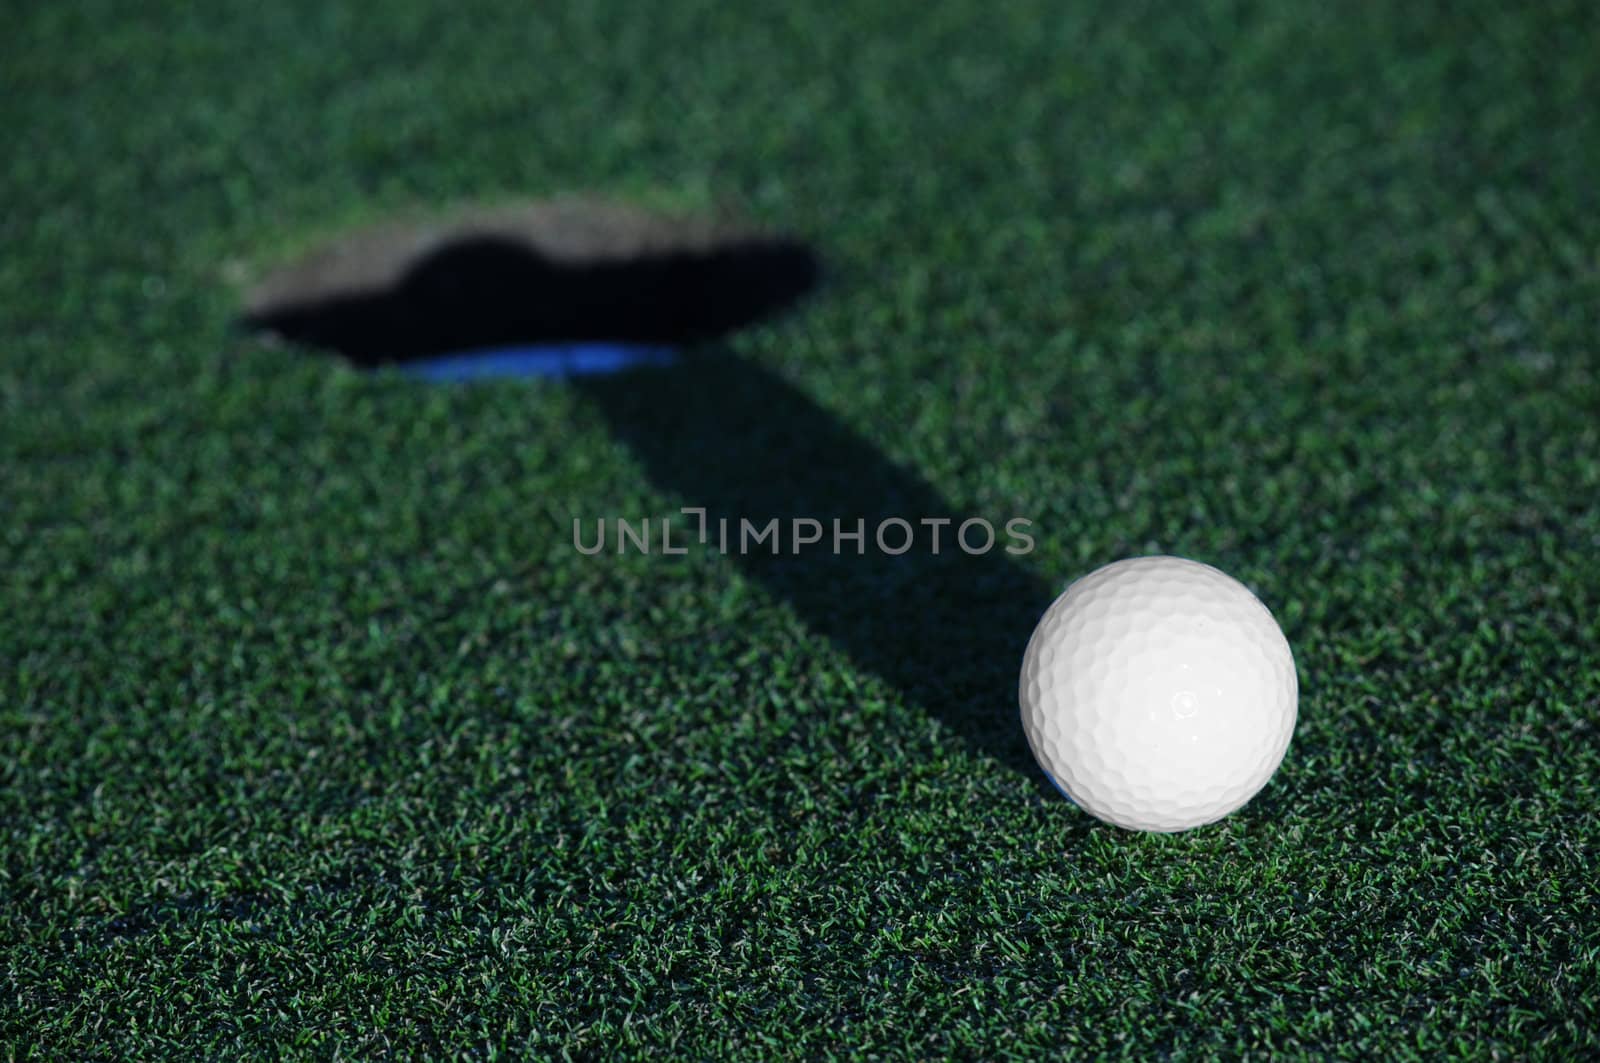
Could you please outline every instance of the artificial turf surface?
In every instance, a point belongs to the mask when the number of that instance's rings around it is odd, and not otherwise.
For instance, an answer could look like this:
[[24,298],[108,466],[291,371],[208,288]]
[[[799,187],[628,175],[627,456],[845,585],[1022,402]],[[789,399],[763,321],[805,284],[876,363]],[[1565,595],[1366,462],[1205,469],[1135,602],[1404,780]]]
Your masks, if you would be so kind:
[[[760,4],[217,4],[145,8],[92,0],[14,10],[0,49],[0,737],[0,1055],[43,1059],[248,1053],[942,1055],[1593,1057],[1600,1052],[1600,750],[1600,195],[1600,9],[1592,4]],[[235,276],[343,226],[422,206],[579,191],[688,210],[726,205],[809,238],[827,263],[826,286],[795,313],[744,331],[679,367],[593,381],[432,387],[241,337]],[[1169,837],[1095,824],[1049,791],[1022,746],[1013,699],[1023,639],[1055,591],[1101,562],[1148,551],[1196,556],[1241,577],[1273,608],[1298,655],[1302,718],[1283,768],[1257,800],[1221,824]],[[572,549],[572,517],[663,517],[686,505],[726,512],[1032,518],[1033,554],[761,563],[713,554],[584,557]]]

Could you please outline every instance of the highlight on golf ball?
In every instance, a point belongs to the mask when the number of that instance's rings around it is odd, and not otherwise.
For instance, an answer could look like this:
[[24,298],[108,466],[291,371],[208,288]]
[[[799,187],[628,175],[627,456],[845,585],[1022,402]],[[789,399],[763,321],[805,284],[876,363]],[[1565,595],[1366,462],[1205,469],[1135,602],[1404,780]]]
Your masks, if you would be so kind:
[[1298,684],[1291,648],[1271,613],[1246,586],[1210,565],[1173,556],[1147,556],[1111,563],[1073,582],[1043,614],[1024,653],[1019,694],[1023,726],[1035,758],[1058,789],[1082,809],[1107,822],[1132,830],[1175,832],[1214,822],[1243,806],[1270,780],[1287,750],[1297,718]]

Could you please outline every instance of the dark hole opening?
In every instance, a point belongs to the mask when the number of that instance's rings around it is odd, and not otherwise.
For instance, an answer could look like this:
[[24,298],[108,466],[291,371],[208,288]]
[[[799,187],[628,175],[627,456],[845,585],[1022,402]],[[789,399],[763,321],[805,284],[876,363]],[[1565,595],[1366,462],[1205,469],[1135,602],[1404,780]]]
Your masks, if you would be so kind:
[[311,263],[279,272],[271,293],[242,317],[245,328],[342,355],[358,366],[372,367],[487,349],[593,341],[671,347],[708,342],[781,313],[816,287],[820,274],[818,258],[804,242],[785,237],[739,237],[682,249],[654,249],[627,256],[587,261],[549,254],[521,234],[475,231],[447,237],[407,260],[387,265],[388,281],[359,290],[328,290]]

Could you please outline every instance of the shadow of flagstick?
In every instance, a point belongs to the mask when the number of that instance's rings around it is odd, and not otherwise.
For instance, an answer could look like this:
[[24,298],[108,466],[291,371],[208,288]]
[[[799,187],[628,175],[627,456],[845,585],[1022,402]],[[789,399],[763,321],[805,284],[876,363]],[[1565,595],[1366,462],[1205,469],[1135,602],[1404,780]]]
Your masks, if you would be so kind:
[[[710,545],[693,546],[696,518],[680,518],[691,549],[716,549],[719,519],[730,522],[730,560],[792,606],[810,629],[829,638],[861,667],[881,677],[980,753],[1035,780],[1043,794],[1054,794],[1028,749],[1018,718],[1017,690],[1021,657],[1033,625],[1056,593],[1006,552],[1005,522],[1017,514],[960,513],[918,475],[891,462],[870,443],[775,373],[745,360],[714,352],[678,368],[572,381],[602,411],[615,435],[629,446],[658,487],[705,511]],[[913,549],[896,557],[881,553],[873,538],[879,522],[892,516],[910,521],[918,533]],[[984,516],[996,529],[995,545],[985,554],[966,555],[955,543],[956,526],[969,516]],[[773,557],[766,543],[739,554],[736,532],[743,517],[759,528],[779,518],[783,553]],[[809,517],[824,524],[824,541],[791,554],[790,520]],[[836,556],[831,533],[836,517],[848,532],[864,520],[864,555],[849,540]],[[917,524],[921,518],[952,518],[941,534],[941,553],[930,552],[931,531]]]

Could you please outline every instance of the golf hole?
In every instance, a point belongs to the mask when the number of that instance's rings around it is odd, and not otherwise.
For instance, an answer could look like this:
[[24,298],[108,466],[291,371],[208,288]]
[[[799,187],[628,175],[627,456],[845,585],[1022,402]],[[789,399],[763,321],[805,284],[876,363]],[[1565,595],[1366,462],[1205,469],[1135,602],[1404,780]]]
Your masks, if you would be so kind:
[[265,276],[246,293],[242,324],[253,332],[343,358],[360,369],[394,368],[418,379],[445,382],[507,377],[566,377],[602,375],[639,367],[671,365],[683,348],[711,342],[782,313],[814,288],[820,275],[817,257],[798,239],[749,229],[721,219],[665,216],[614,203],[571,199],[464,211],[448,218],[372,226],[336,236]]

